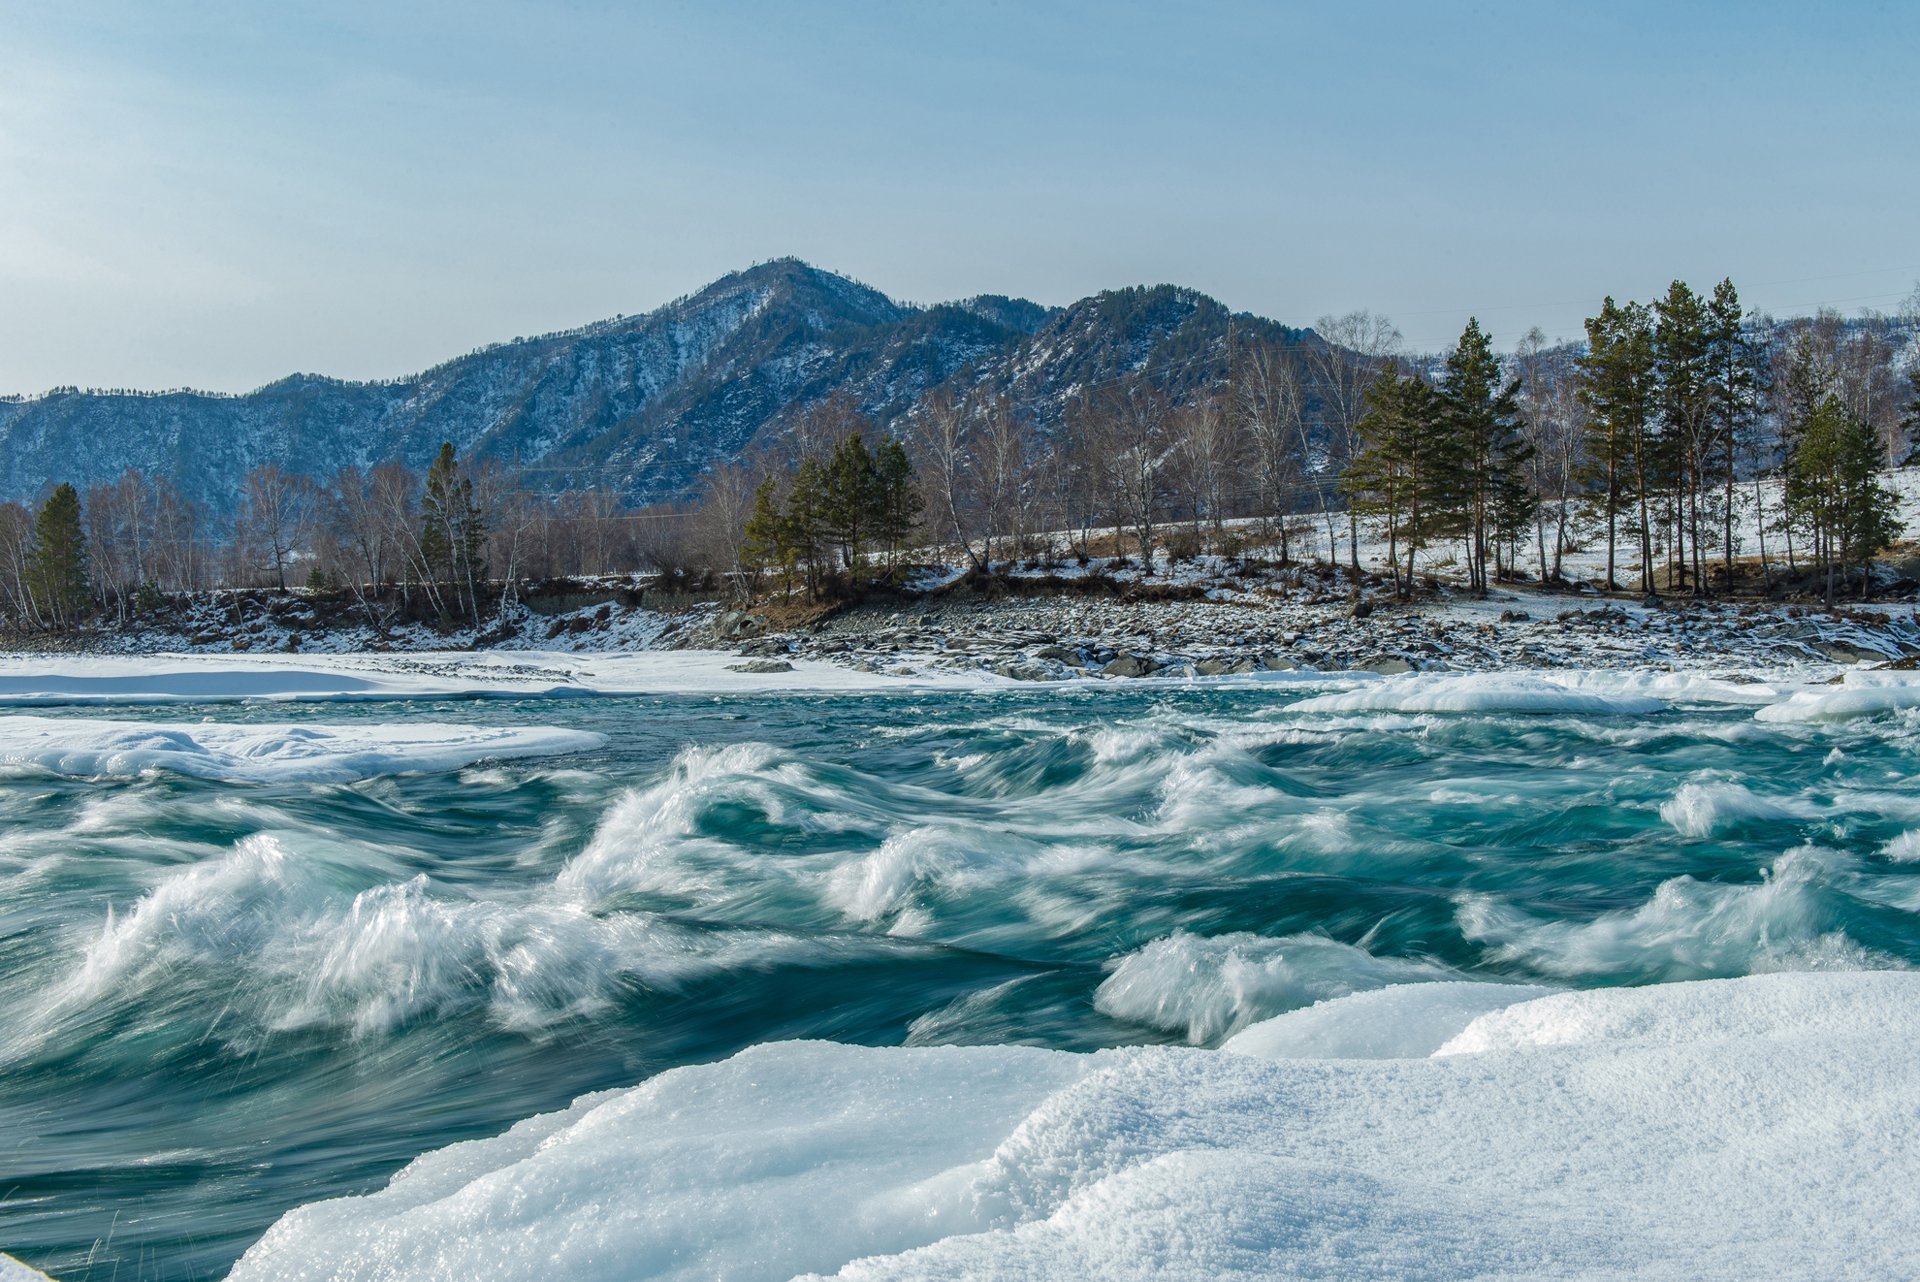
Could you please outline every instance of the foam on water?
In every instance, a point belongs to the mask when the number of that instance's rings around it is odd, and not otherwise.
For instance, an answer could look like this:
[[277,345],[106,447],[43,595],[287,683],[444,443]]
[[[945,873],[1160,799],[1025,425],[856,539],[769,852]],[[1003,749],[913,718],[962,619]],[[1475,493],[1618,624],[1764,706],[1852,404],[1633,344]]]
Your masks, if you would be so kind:
[[1545,679],[1505,674],[1467,674],[1442,676],[1407,674],[1344,693],[1320,695],[1290,705],[1293,712],[1336,713],[1377,711],[1412,713],[1500,714],[1645,715],[1665,710],[1663,701],[1638,694],[1582,691]]
[[1841,924],[1837,881],[1850,871],[1850,860],[1832,851],[1803,846],[1779,856],[1754,884],[1717,884],[1683,876],[1662,881],[1650,899],[1636,907],[1602,913],[1586,921],[1546,919],[1485,894],[1463,896],[1458,907],[1458,925],[1465,938],[1485,945],[1490,962],[1523,966],[1535,974],[1570,980],[1653,979],[1672,981],[1789,970],[1851,970],[1887,967],[1899,963],[1851,940]]
[[1308,935],[1274,939],[1243,933],[1207,938],[1178,931],[1118,960],[1095,994],[1095,1007],[1109,1016],[1184,1035],[1193,1045],[1207,1044],[1256,1021],[1320,1001],[1386,985],[1453,977],[1448,968],[1420,961],[1376,957],[1362,948]]
[[0,716],[0,763],[83,777],[128,776],[157,769],[222,781],[340,783],[386,774],[448,771],[481,760],[585,752],[603,744],[601,735],[553,728],[496,728],[426,723],[351,726],[181,724]]
[[[1479,1126],[1482,1089],[1524,1118],[1557,1116],[1596,1146],[1645,1139],[1531,1094],[1529,1072],[1575,1082],[1632,1040],[1455,1087],[1475,1054],[1434,1076],[1421,1057],[1462,1037],[1482,1014],[1556,988],[1920,963],[1915,712],[1800,723],[1765,721],[1718,687],[1668,691],[1684,710],[1623,713],[1642,687],[1568,684],[1469,681],[1424,711],[1401,697],[1452,678],[971,693],[608,701],[570,705],[568,732],[605,738],[559,768],[476,754],[435,773],[393,770],[317,788],[298,770],[255,783],[144,767],[123,777],[19,768],[0,787],[0,1123],[34,1128],[0,1231],[69,1282],[111,1278],[105,1234],[181,1276],[216,1274],[293,1202],[378,1189],[406,1158],[615,1087],[553,1122],[435,1155],[376,1198],[299,1212],[262,1246],[253,1277],[338,1265],[338,1276],[504,1275],[555,1252],[559,1224],[584,1235],[559,1261],[589,1279],[608,1259],[752,1277],[754,1247],[781,1240],[781,1267],[850,1276],[1233,1270],[1351,1276],[1443,1272],[1427,1245],[1497,1275],[1570,1259],[1596,1272],[1719,1267],[1663,1238],[1654,1190],[1625,1199],[1631,1250],[1570,1197],[1508,1223],[1496,1179],[1542,1180],[1474,1139],[1454,1160],[1483,1183],[1461,1193],[1412,1102]],[[152,743],[183,754],[287,725],[376,745],[420,727],[334,704],[313,720],[222,704],[222,722],[173,721]],[[551,703],[435,708],[473,744],[490,731],[540,731]],[[896,1050],[772,1048],[730,1061],[740,1047],[799,1036],[926,1049],[978,1047],[981,1059],[920,1060]],[[1368,1110],[1408,1135],[1420,1161],[1398,1171],[1361,1142]],[[1394,698],[1382,711],[1312,711],[1328,688]],[[997,1118],[960,1142],[949,1114]],[[851,1208],[829,1231],[811,1224],[826,1201]],[[1233,1056],[1142,1043],[1229,1044]],[[1003,1058],[1016,1043],[1076,1053]],[[1549,1144],[1516,1121],[1503,1142]]]

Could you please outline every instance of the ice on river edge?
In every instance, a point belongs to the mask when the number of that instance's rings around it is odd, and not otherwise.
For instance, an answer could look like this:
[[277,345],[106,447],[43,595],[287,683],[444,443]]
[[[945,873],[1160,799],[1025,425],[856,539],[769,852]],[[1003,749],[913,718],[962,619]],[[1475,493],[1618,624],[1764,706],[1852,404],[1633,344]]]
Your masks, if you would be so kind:
[[1920,1228],[1920,1136],[1911,1123],[1920,1065],[1907,1050],[1920,1035],[1920,974],[1788,974],[1544,996],[1541,989],[1462,983],[1415,984],[1336,999],[1253,1026],[1218,1050],[1147,1047],[1085,1055],[1017,1047],[874,1048],[779,1042],[582,1100],[492,1138],[430,1152],[373,1195],[312,1204],[287,1214],[238,1264],[233,1279],[621,1278],[839,1278],[1605,1277],[1902,1276]]
[[555,728],[440,724],[425,722],[322,724],[157,723],[29,716],[0,716],[0,768],[26,768],[79,777],[129,777],[157,768],[195,777],[235,783],[346,783],[377,776],[454,770],[484,760],[561,754],[591,750],[604,741],[597,733]]

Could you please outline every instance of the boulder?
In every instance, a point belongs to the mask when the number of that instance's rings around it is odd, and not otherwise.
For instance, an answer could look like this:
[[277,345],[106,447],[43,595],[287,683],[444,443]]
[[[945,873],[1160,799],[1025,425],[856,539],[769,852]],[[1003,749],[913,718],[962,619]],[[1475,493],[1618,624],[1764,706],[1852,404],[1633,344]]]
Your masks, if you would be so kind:
[[763,674],[784,673],[794,671],[793,665],[788,660],[764,659],[752,659],[739,663],[728,665],[728,671],[752,674]]
[[729,610],[721,613],[715,619],[714,634],[721,639],[730,641],[756,636],[765,631],[767,624],[766,616],[737,610]]

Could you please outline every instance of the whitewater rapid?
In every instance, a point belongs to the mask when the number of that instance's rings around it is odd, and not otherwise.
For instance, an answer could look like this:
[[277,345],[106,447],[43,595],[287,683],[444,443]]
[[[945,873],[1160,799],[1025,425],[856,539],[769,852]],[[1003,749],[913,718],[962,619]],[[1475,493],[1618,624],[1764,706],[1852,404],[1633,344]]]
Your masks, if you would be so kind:
[[[400,1277],[540,1276],[534,1258],[562,1259],[570,1276],[1180,1276],[1747,1275],[1771,1258],[1798,1272],[1888,1276],[1911,1234],[1906,1067],[1920,950],[1920,797],[1910,785],[1920,725],[1902,673],[1823,684],[1560,673],[1009,689],[988,687],[514,698],[508,689],[378,702],[225,701],[0,718],[0,1132],[16,1140],[0,1246],[70,1282],[139,1267],[157,1275]],[[1842,1195],[1852,1168],[1871,1171],[1873,1205]]]

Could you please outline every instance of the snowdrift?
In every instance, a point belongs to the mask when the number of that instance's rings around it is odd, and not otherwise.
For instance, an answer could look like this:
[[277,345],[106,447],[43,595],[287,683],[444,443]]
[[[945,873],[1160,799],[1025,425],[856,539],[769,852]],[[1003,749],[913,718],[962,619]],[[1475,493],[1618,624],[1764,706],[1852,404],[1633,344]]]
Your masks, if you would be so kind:
[[637,1278],[1301,1278],[1905,1276],[1920,1234],[1920,1060],[1920,974],[1785,975],[1540,996],[1541,989],[1453,983],[1415,984],[1337,999],[1248,1028],[1221,1050],[1151,1047],[1082,1055],[1015,1047],[867,1048],[810,1042],[764,1045],[717,1064],[679,1069],[419,1159],[373,1195],[312,1204],[287,1214],[237,1265],[235,1282],[306,1279]]

